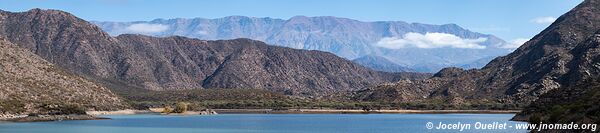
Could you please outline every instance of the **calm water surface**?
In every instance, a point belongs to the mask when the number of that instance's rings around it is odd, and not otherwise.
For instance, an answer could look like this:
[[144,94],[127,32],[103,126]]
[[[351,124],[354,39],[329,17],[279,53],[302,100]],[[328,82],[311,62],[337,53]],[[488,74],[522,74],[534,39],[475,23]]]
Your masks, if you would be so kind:
[[220,115],[194,116],[174,116],[152,115],[117,115],[105,116],[113,119],[111,120],[64,121],[48,122],[24,123],[12,123],[6,122],[0,123],[0,133],[173,133],[197,133],[201,132],[230,133],[244,133],[249,132],[272,133],[302,133],[306,132],[311,133],[368,133],[372,132],[376,133],[421,132],[458,132],[458,130],[445,130],[427,129],[426,124],[431,121],[436,127],[441,122],[446,124],[459,123],[470,123],[472,128],[461,132],[528,132],[525,130],[518,130],[509,128],[504,130],[479,130],[473,129],[476,122],[487,123],[491,123],[496,122],[511,125],[517,124],[517,122],[507,121],[515,114],[222,114]]

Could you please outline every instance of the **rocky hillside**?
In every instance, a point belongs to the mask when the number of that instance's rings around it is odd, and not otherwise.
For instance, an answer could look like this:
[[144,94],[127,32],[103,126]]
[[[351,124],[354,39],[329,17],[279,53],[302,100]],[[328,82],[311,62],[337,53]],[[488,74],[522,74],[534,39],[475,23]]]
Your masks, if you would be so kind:
[[98,110],[113,110],[126,108],[121,99],[102,86],[79,77],[62,70],[27,50],[23,49],[16,45],[8,42],[0,37],[0,114],[25,113],[39,113],[43,114],[52,113],[65,113],[65,108],[75,109]]
[[[500,47],[507,42],[494,36],[470,31],[455,24],[436,25],[416,23],[410,23],[399,21],[388,21],[366,22],[345,18],[326,16],[311,17],[301,16],[296,16],[289,19],[259,18],[240,16],[231,16],[222,18],[210,19],[201,18],[185,19],[181,18],[175,19],[157,19],[150,21],[122,22],[92,22],[114,36],[125,34],[142,34],[156,36],[184,36],[194,38],[210,40],[244,38],[248,38],[263,41],[272,45],[301,49],[326,51],[351,60],[370,55],[384,57],[397,64],[422,72],[435,72],[444,67],[453,66],[459,66],[472,63],[483,58],[491,58],[508,54],[511,50]],[[462,39],[487,39],[479,43],[486,49],[462,48],[415,48],[409,47],[397,49],[393,49],[377,46],[378,42],[390,38],[402,38],[408,33],[417,33],[421,34],[432,33],[442,33],[455,36]],[[469,68],[474,67],[481,69],[482,65],[475,66],[464,66]]]
[[114,82],[131,86],[110,88],[125,88],[136,87],[154,90],[192,89],[205,88],[246,88],[265,89],[297,95],[323,95],[329,92],[355,90],[388,81],[403,79],[422,78],[428,74],[403,73],[399,74],[379,72],[371,70],[329,53],[316,51],[300,50],[267,45],[263,42],[246,39],[207,41],[182,37],[169,37],[161,38],[139,35],[121,35],[113,38],[94,25],[65,12],[54,10],[47,10],[35,9],[20,13],[0,12],[0,35],[49,61],[75,73],[80,74],[112,87]]
[[[585,41],[579,42],[575,47],[568,51],[571,55],[572,61],[564,63],[567,68],[566,73],[560,79],[561,82],[573,83],[577,85],[565,85],[558,89],[552,90],[546,93],[516,116],[513,119],[533,122],[540,121],[559,123],[577,122],[578,123],[600,123],[600,108],[597,106],[600,101],[599,97],[600,93],[600,75],[600,26],[589,26],[587,27],[595,33],[590,34]],[[590,22],[595,22],[600,20],[600,1],[596,0],[588,0],[572,11],[577,14],[570,13],[565,15],[576,15],[581,21]],[[583,30],[586,28],[579,28]]]
[[[361,96],[367,100],[378,100],[377,96],[385,95],[392,96],[392,98],[380,99],[397,101],[426,100],[436,99],[455,104],[468,104],[476,102],[485,102],[511,104],[526,104],[536,99],[544,93],[563,87],[569,87],[587,79],[599,77],[598,56],[596,33],[600,30],[600,24],[594,22],[600,22],[600,0],[587,0],[577,7],[560,17],[551,25],[515,51],[509,55],[497,58],[492,61],[483,68],[478,70],[466,70],[451,68],[442,70],[433,77],[425,80],[411,81],[404,81],[394,84],[386,84],[363,91]],[[395,94],[389,92],[405,92]]]
[[[513,120],[526,121],[533,123],[537,123],[541,122],[548,123],[572,123],[570,122],[589,124],[593,123],[600,124],[600,108],[597,103],[600,103],[600,82],[597,80],[589,80],[591,81],[586,81],[576,86],[563,88],[550,91],[542,96],[514,117]],[[551,131],[543,131],[546,132],[566,132],[563,130],[553,130]],[[583,131],[575,131],[579,133]]]

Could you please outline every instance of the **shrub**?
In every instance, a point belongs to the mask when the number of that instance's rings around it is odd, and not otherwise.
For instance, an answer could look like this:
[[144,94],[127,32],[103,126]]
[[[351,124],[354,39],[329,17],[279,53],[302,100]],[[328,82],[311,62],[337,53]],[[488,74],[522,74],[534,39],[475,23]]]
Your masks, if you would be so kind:
[[532,114],[534,115],[530,116],[528,122],[531,123],[535,123],[533,124],[538,123],[539,123],[543,120],[541,120],[541,116],[537,114]]
[[64,106],[60,108],[60,109],[63,115],[64,114],[86,114],[85,108],[81,106],[73,104],[68,104]]
[[177,102],[175,109],[174,108],[173,113],[185,113],[188,109],[188,103],[183,102],[179,102],[178,104]]
[[164,107],[163,111],[160,113],[169,114],[173,112],[173,108],[169,107]]
[[550,113],[549,123],[550,122],[558,122],[558,119],[559,121],[566,110],[563,106],[559,105],[555,105],[551,108]]
[[25,109],[25,105],[21,102],[14,100],[9,100],[7,101],[0,101],[0,113],[20,113],[26,111]]
[[67,115],[76,114],[81,115],[86,114],[86,109],[82,106],[75,104],[71,104],[55,103],[51,103],[49,104],[44,104],[39,106],[41,111],[40,114],[57,115]]

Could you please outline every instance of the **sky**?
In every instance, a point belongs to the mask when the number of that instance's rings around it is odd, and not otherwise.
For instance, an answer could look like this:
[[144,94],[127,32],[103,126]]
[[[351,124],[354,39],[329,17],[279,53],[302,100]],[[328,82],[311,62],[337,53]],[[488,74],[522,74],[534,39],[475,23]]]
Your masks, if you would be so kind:
[[56,9],[66,11],[86,20],[101,21],[146,21],[158,18],[218,18],[235,15],[255,17],[266,17],[286,19],[299,15],[310,16],[332,16],[355,19],[362,21],[403,21],[411,23],[442,24],[454,23],[473,31],[488,34],[492,34],[510,42],[523,42],[532,37],[549,25],[558,17],[583,1],[581,0],[0,0],[0,10],[17,12],[26,11],[33,8]]

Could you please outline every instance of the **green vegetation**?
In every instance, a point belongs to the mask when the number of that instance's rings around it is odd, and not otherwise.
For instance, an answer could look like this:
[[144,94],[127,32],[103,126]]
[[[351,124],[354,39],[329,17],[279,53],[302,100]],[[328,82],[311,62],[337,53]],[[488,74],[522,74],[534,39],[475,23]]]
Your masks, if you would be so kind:
[[[166,105],[173,107],[179,102],[183,102],[187,103],[187,110],[199,111],[205,109],[274,109],[278,110],[295,109],[345,109],[366,110],[397,109],[425,109],[429,110],[446,109],[478,109],[482,110],[489,109],[499,110],[508,109],[520,109],[523,105],[518,105],[494,103],[473,103],[457,105],[449,104],[441,100],[406,102],[367,101],[349,100],[347,94],[341,94],[325,98],[308,98],[289,96],[280,93],[259,89],[200,89],[188,90],[166,91],[152,91],[133,87],[122,89],[112,90],[126,99],[132,107],[137,109],[162,108]],[[114,84],[120,84],[122,83],[112,82]]]
[[[350,109],[370,111],[385,109],[409,109],[432,110],[455,109],[474,109],[479,110],[494,109],[501,110],[506,109],[504,105],[496,104],[470,105],[458,105],[440,104],[418,103],[390,103],[368,102],[337,101],[321,100],[304,100],[300,99],[272,100],[265,99],[263,100],[216,100],[194,101],[188,101],[188,110],[218,109],[264,109],[266,108],[279,110],[294,109]],[[133,105],[139,109],[156,108],[166,104],[171,106],[173,102],[165,101],[142,101],[140,102],[132,102]],[[513,109],[512,107],[507,109]]]
[[167,114],[173,113],[173,108],[169,107],[164,107],[163,111],[160,113]]
[[531,123],[538,123],[542,122],[541,118],[542,119],[540,115],[534,114],[536,115],[532,115],[531,118],[530,116],[528,122]]
[[0,101],[0,113],[20,113],[25,111],[25,105],[21,102],[13,100],[2,100],[4,101]]
[[69,104],[55,103],[53,104],[43,104],[39,107],[41,112],[47,112],[47,114],[52,115],[61,115],[80,114],[86,114],[86,112],[85,108],[79,105],[75,104]]
[[539,123],[540,121],[546,123],[568,123],[572,122],[579,123],[586,123],[595,122],[596,124],[600,124],[600,106],[597,105],[600,103],[600,82],[595,80],[591,80],[572,87],[564,88],[553,90],[541,96],[539,100],[528,107],[525,110],[521,115],[528,116],[529,122]]
[[178,102],[176,105],[174,111],[173,109],[173,113],[186,113],[184,112],[188,111],[188,105],[190,104],[183,102]]
[[[76,104],[62,103],[44,101],[42,102],[46,102],[35,106],[34,108],[39,109],[39,113],[46,115],[58,115],[79,114],[86,114],[86,108],[80,105]],[[0,113],[21,113],[26,112],[25,106],[22,101],[10,100],[6,100],[8,101],[1,101],[0,104]],[[37,114],[32,114],[34,115],[38,114],[36,113]]]

